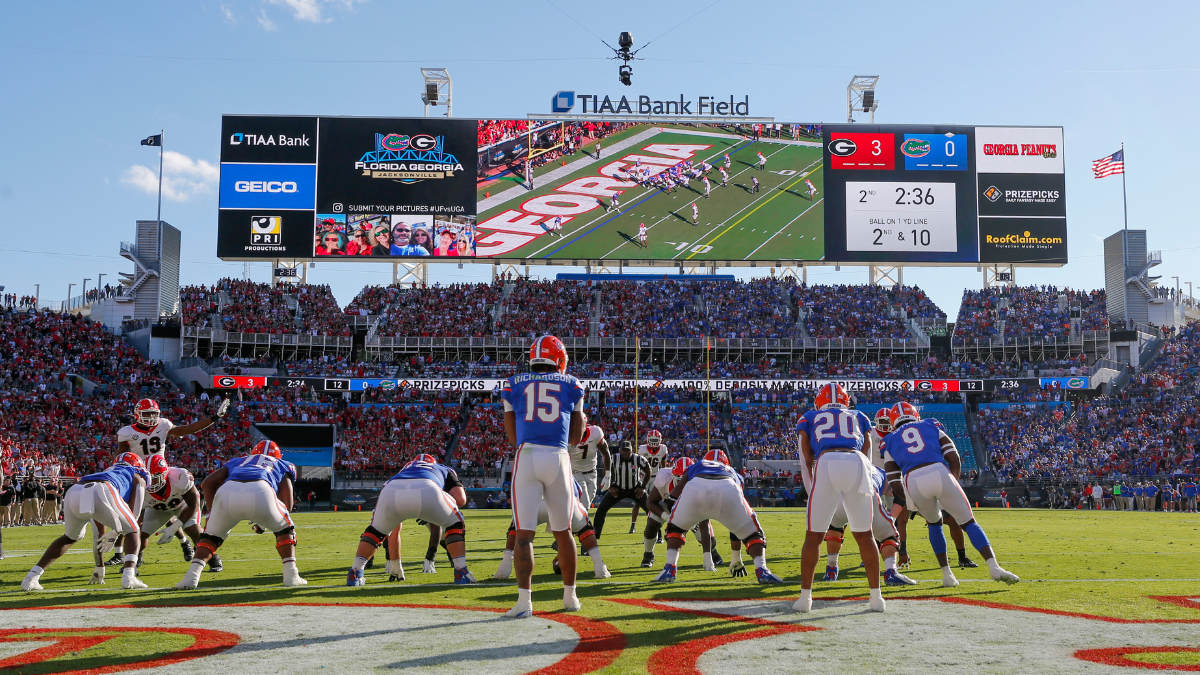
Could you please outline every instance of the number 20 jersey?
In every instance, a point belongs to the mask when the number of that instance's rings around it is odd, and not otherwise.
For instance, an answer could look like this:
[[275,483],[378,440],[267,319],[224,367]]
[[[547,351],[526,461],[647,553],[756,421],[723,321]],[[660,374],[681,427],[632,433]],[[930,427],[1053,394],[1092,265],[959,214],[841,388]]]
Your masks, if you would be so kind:
[[574,410],[582,411],[583,387],[575,377],[555,372],[545,373],[530,373],[517,374],[508,379],[502,387],[501,392],[505,412],[513,411],[515,415],[517,441],[518,447],[527,443],[567,450],[571,415]]
[[164,418],[159,420],[155,427],[148,431],[133,425],[126,426],[120,429],[117,434],[118,443],[126,441],[129,445],[129,451],[137,453],[146,462],[149,456],[156,454],[165,455],[165,451],[169,434],[175,425],[170,421]]
[[276,491],[280,483],[285,476],[289,477],[294,483],[297,479],[297,473],[294,465],[286,460],[276,459],[267,455],[250,455],[229,459],[225,465],[228,471],[228,480],[247,482],[262,480],[266,482]]
[[884,459],[894,461],[905,475],[919,466],[936,463],[947,464],[942,452],[948,452],[944,447],[953,448],[953,443],[944,431],[944,427],[937,421],[932,419],[926,419],[921,421],[906,423],[893,430],[885,437],[882,452]]
[[814,457],[819,457],[823,452],[833,449],[849,449],[855,451],[861,450],[865,439],[870,433],[873,427],[870,418],[862,411],[836,408],[821,410],[810,410],[803,414],[798,424],[798,431],[807,435]]

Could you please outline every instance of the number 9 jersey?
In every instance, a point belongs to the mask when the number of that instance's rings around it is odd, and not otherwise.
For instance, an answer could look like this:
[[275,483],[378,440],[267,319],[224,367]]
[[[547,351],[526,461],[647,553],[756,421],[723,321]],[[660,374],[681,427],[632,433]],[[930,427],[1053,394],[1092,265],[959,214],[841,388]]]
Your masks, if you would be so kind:
[[117,443],[128,442],[128,451],[133,452],[141,456],[145,463],[152,454],[165,454],[169,432],[176,426],[169,420],[162,417],[154,427],[148,430],[136,425],[125,426],[117,432]]
[[823,452],[834,449],[860,451],[873,428],[872,420],[862,411],[839,408],[828,408],[823,410],[810,410],[803,414],[798,424],[798,431],[807,436],[815,458],[820,456]]
[[885,438],[881,453],[884,459],[894,462],[905,475],[920,466],[938,463],[949,466],[943,456],[956,449],[953,440],[945,433],[944,428],[938,421],[931,419],[903,424],[890,432]]
[[504,383],[501,392],[505,412],[513,411],[515,415],[518,448],[526,443],[567,450],[572,411],[583,411],[584,388],[574,376],[553,372],[534,373],[530,372],[511,377]]

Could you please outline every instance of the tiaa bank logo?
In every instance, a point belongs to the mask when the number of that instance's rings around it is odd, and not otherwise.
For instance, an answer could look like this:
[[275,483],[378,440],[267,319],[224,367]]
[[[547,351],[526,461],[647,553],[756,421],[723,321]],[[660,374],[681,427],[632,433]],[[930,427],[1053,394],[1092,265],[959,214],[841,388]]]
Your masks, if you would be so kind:
[[575,91],[559,91],[554,96],[552,100],[552,113],[567,113],[571,111],[575,104]]

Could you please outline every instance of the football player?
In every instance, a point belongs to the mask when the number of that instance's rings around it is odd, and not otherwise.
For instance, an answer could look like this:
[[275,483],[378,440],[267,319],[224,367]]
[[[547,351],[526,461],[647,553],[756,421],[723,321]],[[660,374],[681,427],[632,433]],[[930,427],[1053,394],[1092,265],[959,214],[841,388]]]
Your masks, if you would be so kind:
[[51,543],[39,561],[20,583],[23,591],[43,590],[39,579],[49,565],[62,556],[84,536],[89,521],[95,524],[94,537],[97,544],[93,549],[96,564],[89,584],[104,584],[105,569],[100,544],[105,528],[110,528],[116,534],[125,537],[126,552],[122,574],[122,589],[139,589],[148,587],[136,577],[136,565],[139,542],[137,513],[141,512],[149,477],[139,456],[134,453],[123,453],[117,457],[115,464],[104,471],[83,477],[67,491],[64,501],[64,534]]
[[850,397],[840,384],[830,383],[821,387],[815,399],[817,409],[805,412],[799,421],[798,432],[804,466],[812,475],[812,485],[807,511],[806,536],[802,551],[801,595],[792,608],[800,612],[810,612],[812,604],[812,583],[821,545],[840,505],[844,510],[847,522],[859,546],[870,590],[869,608],[873,611],[884,611],[885,605],[879,586],[879,554],[872,533],[872,512],[876,502],[871,477],[875,472],[869,458],[872,422],[863,412],[849,409]]
[[578,611],[581,606],[576,594],[576,551],[569,526],[576,500],[572,487],[569,447],[579,443],[584,431],[583,401],[584,388],[576,378],[566,374],[568,355],[565,347],[556,336],[547,335],[535,339],[530,350],[530,372],[511,376],[500,389],[504,410],[504,427],[508,441],[516,449],[511,486],[512,507],[517,530],[514,554],[519,600],[506,616],[513,618],[532,618],[531,582],[534,564],[533,544],[539,511],[544,499],[549,526],[557,540],[564,587],[563,606],[566,611]]
[[894,494],[906,496],[908,503],[927,521],[930,542],[942,572],[944,588],[959,585],[948,562],[946,542],[942,524],[942,510],[951,514],[986,560],[992,579],[1010,584],[1020,582],[1016,575],[1000,567],[984,531],[975,520],[971,507],[956,478],[961,472],[961,460],[953,441],[936,420],[922,420],[915,406],[903,401],[894,405],[891,410],[893,428],[886,438],[882,451],[885,461],[885,469]]
[[[753,558],[759,584],[782,583],[782,579],[770,571],[765,562],[766,537],[753,510],[743,496],[741,476],[729,466],[726,452],[719,450],[710,450],[704,459],[694,464],[679,478],[670,494],[676,503],[667,522],[667,563],[654,582],[674,582],[677,577],[677,568],[680,551],[686,540],[686,532],[704,520],[715,519],[729,529],[730,533],[744,543],[748,552]],[[740,550],[736,550],[734,558],[740,558]]]
[[760,150],[757,154],[757,166],[760,171],[764,171],[767,161],[766,157],[765,157]]
[[648,235],[646,226],[644,222],[639,225],[638,239],[639,245],[643,248],[647,247],[648,241]]
[[[675,504],[675,500],[670,497],[671,491],[677,482],[696,461],[686,457],[677,459],[671,466],[665,466],[657,471],[647,495],[648,520],[644,535],[645,552],[640,567],[649,568],[655,564],[654,546],[660,540],[662,528]],[[708,571],[715,571],[716,567],[725,563],[715,548],[715,537],[709,520],[703,520],[693,529],[699,537],[704,557],[703,570]],[[735,576],[745,576],[745,569],[743,564],[739,573],[735,573],[731,562],[731,573]]]
[[[582,486],[577,480],[574,485],[577,502],[572,511],[570,527],[572,531],[578,539],[585,555],[592,559],[595,578],[606,579],[612,577],[603,561],[596,536],[583,501],[585,494]],[[515,520],[508,529],[506,545],[501,564],[493,578],[498,579],[508,579],[512,571],[513,552],[516,541],[516,533]],[[549,524],[548,513],[544,500],[538,512],[538,525]],[[551,563],[556,574],[562,574],[557,555]]]
[[[569,452],[573,477],[582,489],[582,501],[585,511],[590,508],[597,493],[597,488],[606,489],[604,485],[605,480],[600,478],[611,462],[611,454],[608,442],[602,429],[596,425],[587,424],[588,420],[585,413],[584,418],[585,428],[582,436],[578,443],[572,445]],[[599,466],[597,457],[603,457],[603,467]]]
[[[347,586],[365,586],[363,571],[368,560],[399,524],[408,519],[416,519],[445,528],[445,540],[455,571],[454,584],[476,584],[476,579],[466,566],[465,545],[465,522],[459,508],[468,503],[465,490],[455,471],[447,466],[439,464],[432,455],[422,453],[406,464],[382,489],[370,523],[360,538],[357,554],[347,575]],[[399,549],[399,532],[395,532]],[[393,564],[392,574],[398,574]],[[398,575],[403,576],[402,567]]]
[[[199,527],[200,495],[190,472],[180,467],[169,467],[163,455],[151,455],[147,467],[149,478],[142,520],[140,543],[141,558],[139,565],[143,562],[149,536],[166,526],[158,544],[165,544],[173,538],[180,538],[184,560],[190,562],[194,556],[193,542],[199,542],[202,533]],[[208,561],[209,571],[220,572],[223,566],[219,556],[215,554]],[[190,539],[182,538],[185,532]]]
[[[647,494],[659,470],[666,466],[669,453],[668,446],[662,443],[662,433],[652,429],[645,435],[646,443],[637,447],[637,454],[645,458],[650,468],[645,488]],[[634,534],[639,513],[639,506],[635,503],[632,508],[631,515],[631,523],[629,534]]]
[[283,563],[283,585],[289,587],[306,585],[307,581],[300,577],[296,564],[295,550],[296,546],[295,526],[288,512],[294,503],[293,486],[297,476],[295,466],[282,458],[282,451],[274,441],[263,440],[257,443],[246,456],[232,458],[202,481],[201,490],[210,512],[190,567],[182,580],[176,585],[176,589],[194,589],[198,586],[204,566],[228,537],[233,528],[242,521],[249,521],[275,534],[277,551]]

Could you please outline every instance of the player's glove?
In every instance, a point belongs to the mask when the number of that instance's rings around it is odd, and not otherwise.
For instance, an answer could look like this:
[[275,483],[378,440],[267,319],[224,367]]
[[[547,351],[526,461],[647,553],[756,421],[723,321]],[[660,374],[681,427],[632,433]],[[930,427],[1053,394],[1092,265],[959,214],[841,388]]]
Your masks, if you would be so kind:
[[169,542],[174,538],[177,531],[182,527],[183,523],[178,518],[172,517],[168,524],[162,531],[162,535],[157,541],[157,545],[163,545]]
[[90,585],[101,585],[105,584],[105,566],[99,566],[94,568],[93,573],[88,583]]
[[424,527],[428,525],[428,522],[424,520],[418,518],[416,521],[417,525]]
[[610,475],[606,473],[601,479],[599,488],[599,492],[603,493],[609,490],[611,484],[611,480]]
[[95,552],[100,555],[107,553],[115,547],[116,542],[120,535],[116,530],[108,530],[97,542],[95,546]]
[[230,399],[224,398],[210,414],[209,416],[214,420],[220,420],[227,414],[230,403]]
[[250,523],[252,528],[255,533],[260,535],[266,533],[266,530],[257,524],[255,523]]
[[732,577],[743,577],[747,576],[747,571],[743,562],[739,560],[730,561],[730,573]]

